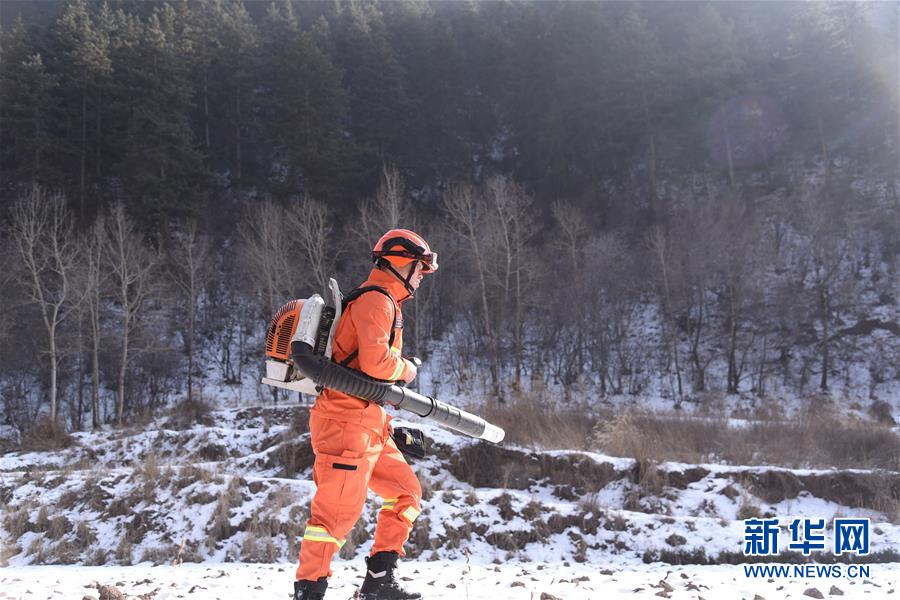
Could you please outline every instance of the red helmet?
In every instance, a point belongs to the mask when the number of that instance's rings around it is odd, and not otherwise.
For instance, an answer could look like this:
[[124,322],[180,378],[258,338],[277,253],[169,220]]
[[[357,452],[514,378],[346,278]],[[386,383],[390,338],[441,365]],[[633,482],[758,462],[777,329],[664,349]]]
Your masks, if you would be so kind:
[[415,261],[421,262],[423,271],[431,273],[438,269],[437,252],[432,252],[427,242],[419,235],[409,230],[403,229],[392,229],[384,234],[375,245],[372,252],[373,261],[377,264],[381,261],[385,261],[391,265],[401,267]]

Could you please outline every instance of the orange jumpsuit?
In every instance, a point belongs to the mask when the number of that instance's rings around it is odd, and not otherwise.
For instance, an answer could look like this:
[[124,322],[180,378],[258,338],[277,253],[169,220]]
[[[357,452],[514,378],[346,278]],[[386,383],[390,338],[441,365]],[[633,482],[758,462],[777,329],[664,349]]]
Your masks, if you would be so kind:
[[[389,435],[388,424],[391,418],[381,406],[327,388],[318,397],[310,415],[310,428],[315,459],[313,477],[317,487],[301,545],[296,580],[314,580],[331,575],[330,562],[359,518],[365,503],[367,487],[381,497],[383,503],[378,516],[372,553],[390,551],[405,555],[402,548],[421,509],[421,489],[417,478]],[[374,268],[364,286],[377,286],[387,290],[396,304],[396,322],[392,322],[394,310],[391,300],[377,291],[365,293],[351,303],[341,318],[334,338],[333,359],[341,363],[356,349],[359,355],[347,365],[382,380],[399,380],[414,367],[401,357],[402,341],[402,317],[400,304],[410,297],[402,283],[391,274]],[[393,327],[396,334],[392,348],[387,344]]]

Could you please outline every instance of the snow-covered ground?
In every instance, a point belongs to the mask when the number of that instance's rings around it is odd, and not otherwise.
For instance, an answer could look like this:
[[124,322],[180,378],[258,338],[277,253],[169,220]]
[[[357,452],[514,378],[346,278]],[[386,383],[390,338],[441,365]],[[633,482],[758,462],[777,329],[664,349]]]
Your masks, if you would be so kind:
[[[431,443],[431,456],[413,465],[426,491],[422,513],[411,536],[402,575],[427,598],[601,598],[636,597],[765,599],[799,597],[812,587],[828,598],[833,585],[847,597],[883,598],[895,592],[900,574],[900,527],[895,499],[900,482],[897,472],[859,469],[788,469],[777,466],[667,463],[653,464],[591,452],[534,449],[474,442],[432,425],[398,418],[395,423],[423,427]],[[0,456],[0,565],[0,599],[105,598],[98,585],[113,585],[131,598],[288,598],[298,541],[314,487],[308,476],[312,460],[303,406],[218,409],[207,424],[180,431],[168,428],[166,417],[148,427],[76,434],[77,444],[60,452],[14,452]],[[816,562],[834,562],[828,551],[801,565],[796,555],[777,558],[790,564],[787,576],[745,574],[742,563],[743,519],[750,515],[778,517],[785,537],[789,518],[869,518],[873,561],[861,575],[842,562],[819,567],[842,570],[836,578],[816,577]],[[337,562],[329,599],[350,598],[362,575],[362,558],[370,548],[378,500],[374,496]],[[185,562],[176,567],[169,566],[177,555]],[[814,572],[794,574],[794,566]]]
[[[896,564],[872,565],[868,576],[829,578],[821,577],[747,578],[740,565],[692,566],[674,566],[660,563],[622,567],[614,564],[553,564],[512,562],[497,565],[467,564],[463,561],[411,562],[403,563],[400,573],[409,589],[421,593],[426,600],[534,600],[551,598],[573,600],[655,598],[686,599],[762,599],[843,597],[848,598],[883,599],[895,597],[900,586],[900,570]],[[101,586],[113,586],[129,599],[162,600],[186,598],[232,600],[265,600],[290,598],[294,566],[287,564],[183,564],[178,566],[87,567],[77,566],[24,567],[0,571],[0,598],[22,600],[81,600],[86,597],[100,598]],[[361,561],[336,560],[326,600],[347,600],[352,598],[363,577]]]

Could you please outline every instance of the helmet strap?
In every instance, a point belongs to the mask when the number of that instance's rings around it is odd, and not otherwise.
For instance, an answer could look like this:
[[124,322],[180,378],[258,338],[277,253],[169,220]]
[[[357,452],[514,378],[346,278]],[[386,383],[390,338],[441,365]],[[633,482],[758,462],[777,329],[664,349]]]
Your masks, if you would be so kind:
[[414,297],[415,293],[415,289],[412,287],[410,282],[412,277],[415,272],[415,268],[411,269],[408,275],[405,277],[398,271],[393,266],[390,262],[382,258],[378,258],[376,262],[377,266],[384,268],[391,272],[396,278],[400,280],[411,297]]

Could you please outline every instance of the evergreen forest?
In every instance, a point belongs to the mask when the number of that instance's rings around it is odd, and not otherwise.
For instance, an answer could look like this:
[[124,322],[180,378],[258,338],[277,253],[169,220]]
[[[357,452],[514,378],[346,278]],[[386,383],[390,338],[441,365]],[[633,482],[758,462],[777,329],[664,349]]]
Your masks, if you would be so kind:
[[228,388],[247,402],[285,401],[257,382],[263,365],[262,338],[269,319],[284,302],[321,291],[333,275],[347,292],[366,276],[371,246],[386,229],[399,226],[420,232],[440,254],[440,269],[404,307],[406,353],[424,358],[424,392],[493,403],[553,397],[564,403],[661,400],[671,407],[728,396],[764,401],[798,397],[882,412],[900,397],[900,81],[900,4],[846,2],[637,2],[189,0],[164,2],[135,0],[24,2],[3,0],[0,14],[0,424],[22,433],[46,416],[51,426],[74,430],[140,421],[182,398],[200,401]]

